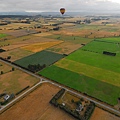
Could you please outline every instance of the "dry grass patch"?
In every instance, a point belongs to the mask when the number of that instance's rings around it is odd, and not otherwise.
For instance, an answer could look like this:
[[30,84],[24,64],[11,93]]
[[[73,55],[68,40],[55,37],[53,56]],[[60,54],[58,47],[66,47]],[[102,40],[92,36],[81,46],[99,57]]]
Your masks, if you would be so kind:
[[30,45],[23,47],[21,48],[23,49],[34,52],[38,52],[46,49],[47,48],[51,47],[58,44],[62,43],[64,41],[52,41],[50,42],[46,42],[38,43]]
[[4,92],[5,90],[8,94],[9,92],[12,93],[16,93],[27,86],[31,86],[39,81],[40,80],[36,78],[19,70],[14,69],[16,70],[14,71],[10,71],[12,72],[8,71],[8,72],[1,75],[0,76],[0,93]]
[[22,58],[30,55],[34,53],[23,49],[18,48],[16,49],[15,49],[8,51],[0,53],[0,56],[4,58],[7,58],[9,56],[11,56],[10,62],[11,60],[12,62]]
[[[1,61],[0,62],[0,72],[3,71],[3,72],[7,72],[11,70],[12,68],[12,67],[6,64]],[[1,78],[1,77],[0,76],[0,78]]]
[[52,35],[51,33],[41,33],[37,34],[34,34],[34,36],[42,37]]
[[47,50],[51,51],[62,54],[69,54],[74,51],[83,46],[79,44],[75,44],[71,42],[64,42],[60,44],[52,47],[48,49]]

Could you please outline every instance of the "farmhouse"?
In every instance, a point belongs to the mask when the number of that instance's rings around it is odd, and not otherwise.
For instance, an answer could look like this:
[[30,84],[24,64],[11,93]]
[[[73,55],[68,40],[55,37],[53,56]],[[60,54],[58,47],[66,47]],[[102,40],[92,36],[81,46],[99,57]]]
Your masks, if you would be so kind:
[[3,97],[5,101],[9,99],[11,97],[7,94]]
[[82,104],[79,104],[76,109],[76,111],[80,112],[81,110],[82,112],[83,108]]

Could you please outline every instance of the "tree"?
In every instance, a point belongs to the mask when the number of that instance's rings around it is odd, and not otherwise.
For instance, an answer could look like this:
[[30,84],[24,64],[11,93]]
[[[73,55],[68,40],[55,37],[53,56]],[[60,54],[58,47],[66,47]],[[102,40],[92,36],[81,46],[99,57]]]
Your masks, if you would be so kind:
[[11,56],[8,56],[7,59],[11,59]]
[[16,70],[14,69],[16,68],[12,67],[12,71]]
[[3,74],[3,71],[1,71],[1,74]]

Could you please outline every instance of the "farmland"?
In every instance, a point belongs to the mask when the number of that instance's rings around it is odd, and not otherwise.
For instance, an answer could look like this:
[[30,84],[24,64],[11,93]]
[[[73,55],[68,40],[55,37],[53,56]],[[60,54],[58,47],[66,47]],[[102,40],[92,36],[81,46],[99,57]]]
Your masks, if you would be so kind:
[[[59,61],[52,66],[48,68],[45,69],[38,74],[40,74],[46,77],[56,81],[60,83],[70,87],[79,91],[84,92],[100,100],[112,105],[116,105],[117,104],[117,100],[120,96],[120,95],[118,92],[120,88],[120,81],[119,83],[120,75],[120,71],[119,67],[120,65],[119,60],[120,62],[119,54],[116,55],[118,56],[112,57],[114,56],[103,55],[102,53],[103,51],[118,52],[119,50],[119,48],[116,43],[112,43],[96,41],[92,41],[80,49],[71,54],[65,58]],[[80,88],[81,84],[85,86],[86,86],[87,90],[85,88],[81,87]],[[113,99],[109,96],[115,96],[113,98]],[[99,88],[98,87],[99,85],[103,87]],[[115,92],[111,91],[114,90],[111,88],[114,88]],[[114,93],[111,95],[110,94],[112,92]],[[52,71],[52,73],[49,72]],[[93,92],[94,90],[95,92],[95,93]],[[82,81],[85,80],[84,82]],[[76,83],[74,82],[77,81]],[[90,81],[91,83],[88,82]]]
[[[34,53],[30,51],[29,51],[19,48],[15,49],[12,50],[8,51],[7,51],[3,53],[0,53],[0,56],[3,58],[8,58],[6,57],[11,56],[10,61],[12,61],[12,62],[22,58],[30,55]],[[17,54],[16,55],[16,53],[17,53]]]
[[77,51],[67,57],[67,59],[68,59],[78,62],[89,65],[100,68],[115,72],[120,73],[120,62],[119,64],[120,57],[117,57],[116,55],[116,57],[105,55],[92,52],[80,50]]
[[67,59],[63,59],[59,61],[60,62],[55,63],[55,65],[61,68],[75,72],[81,74],[88,76],[101,81],[109,83],[116,86],[120,87],[120,81],[117,80],[120,79],[120,74],[115,72],[110,71],[96,67],[95,67],[88,65],[77,62]]
[[9,35],[11,35],[16,37],[25,36],[31,34],[33,34],[38,33],[34,30],[16,30],[18,31],[14,31],[10,32],[12,31],[6,33]]
[[64,41],[52,41],[54,42],[50,41],[52,42],[48,42],[38,43],[34,44],[23,47],[21,48],[32,52],[38,52],[46,49],[47,48],[51,47],[58,44],[62,43]]
[[120,37],[108,37],[110,38],[105,38],[97,39],[97,40],[106,42],[119,43],[120,41]]
[[41,86],[21,100],[20,102],[16,103],[13,107],[2,114],[0,115],[0,119],[5,120],[7,119],[12,120],[19,120],[24,119],[29,120],[31,119],[36,120],[34,119],[43,120],[72,120],[76,120],[71,116],[70,116],[64,112],[57,108],[54,108],[56,107],[50,105],[49,102],[56,93],[60,90],[59,88],[54,86],[50,84],[42,84]]
[[[54,18],[54,16],[50,17],[51,18],[40,15],[29,18],[16,18],[13,19],[9,18],[2,18],[0,22],[4,21],[8,21],[7,25],[0,25],[0,47],[1,51],[0,56],[1,57],[12,62],[19,66],[21,70],[19,70],[0,62],[0,94],[5,92],[10,93],[16,93],[27,86],[32,86],[36,84],[39,80],[21,71],[22,70],[25,69],[34,73],[47,78],[51,80],[51,82],[56,82],[68,87],[75,92],[97,101],[104,105],[108,107],[110,105],[116,109],[120,109],[120,104],[118,100],[120,97],[120,44],[120,19],[108,16],[100,16],[100,18],[98,16],[76,17],[64,17],[66,18],[58,17]],[[20,120],[22,119],[55,120],[74,120],[73,116],[70,116],[61,110],[50,105],[49,102],[54,95],[61,89],[51,84],[45,83],[41,83],[46,81],[45,79],[41,79],[40,83],[42,84],[36,89],[3,113],[0,115],[0,119],[4,120],[9,119],[16,119]],[[96,108],[90,120],[98,120],[103,118],[108,119],[113,119],[117,120],[117,118],[100,109]],[[68,105],[72,106],[72,96],[69,94],[64,95],[59,102],[63,102],[66,104],[68,101]],[[109,52],[116,53],[116,56],[112,56],[103,54],[103,51],[107,51]],[[27,21],[25,20],[28,20],[30,24],[26,23],[21,23]],[[96,20],[96,18],[103,19],[104,20]]]
[[46,38],[50,38],[54,39],[61,40],[68,42],[77,43],[75,44],[87,43],[93,40],[91,39],[85,38],[77,36],[68,35],[54,34],[56,35],[46,36]]
[[73,52],[83,46],[80,44],[75,44],[71,42],[63,42],[63,43],[56,45],[47,49],[48,51],[52,51],[60,54],[69,54]]
[[4,71],[2,72],[4,73],[0,75],[0,91],[1,93],[6,92],[14,93],[14,94],[27,86],[31,86],[37,83],[39,80],[34,77],[31,76],[23,72],[16,69],[13,71],[12,72],[12,67],[11,67],[7,65],[2,62],[0,62],[0,64],[3,66],[0,66],[0,70]]
[[47,51],[40,51],[42,52],[38,52],[34,54],[23,58],[19,60],[15,61],[15,63],[26,68],[27,68],[29,64],[33,65],[36,64],[40,64],[41,65],[46,64],[46,66],[48,66],[52,64],[60,59],[64,57],[64,55],[59,54]]
[[[102,40],[98,41],[97,40],[93,41],[88,44],[86,45],[88,46],[85,46],[81,49],[88,51],[102,54],[104,52],[102,51],[107,51],[115,53],[117,53],[117,56],[120,56],[120,49],[119,44],[115,43],[108,43],[106,40],[105,42],[103,38],[103,42]],[[109,39],[108,40],[109,42]]]
[[120,118],[112,114],[110,114],[110,113],[105,111],[101,109],[96,107],[93,113],[93,115],[92,115],[90,120],[120,120]]
[[54,65],[52,66],[51,66],[45,69],[38,73],[57,82],[65,85],[82,92],[99,99],[103,101],[112,105],[116,105],[118,103],[118,99],[120,91],[120,88],[116,86],[100,81],[90,77],[88,77],[84,75],[80,74],[67,70],[58,67]]

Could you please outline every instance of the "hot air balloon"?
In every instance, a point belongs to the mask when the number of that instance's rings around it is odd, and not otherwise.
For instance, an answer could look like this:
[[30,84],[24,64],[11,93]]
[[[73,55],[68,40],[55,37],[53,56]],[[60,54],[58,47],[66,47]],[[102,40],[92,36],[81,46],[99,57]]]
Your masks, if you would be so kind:
[[62,15],[65,13],[65,8],[61,8],[60,11]]

